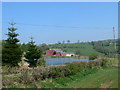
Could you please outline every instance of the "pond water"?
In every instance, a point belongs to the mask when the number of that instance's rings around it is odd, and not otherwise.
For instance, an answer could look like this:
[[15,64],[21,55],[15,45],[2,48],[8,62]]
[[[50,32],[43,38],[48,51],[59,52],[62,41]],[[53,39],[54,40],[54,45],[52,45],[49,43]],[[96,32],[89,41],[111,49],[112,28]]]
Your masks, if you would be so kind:
[[48,58],[44,59],[46,60],[46,65],[59,65],[70,62],[79,61],[89,61],[89,59],[79,59],[67,58]]

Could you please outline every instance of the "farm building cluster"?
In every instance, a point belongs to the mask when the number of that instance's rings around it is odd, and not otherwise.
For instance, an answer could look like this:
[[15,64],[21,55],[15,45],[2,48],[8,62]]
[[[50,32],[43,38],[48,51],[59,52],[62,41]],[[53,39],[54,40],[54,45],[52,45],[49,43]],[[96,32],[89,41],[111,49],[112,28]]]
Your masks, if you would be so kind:
[[75,56],[75,54],[74,53],[70,53],[64,52],[60,49],[49,49],[51,50],[46,50],[46,54],[45,52],[46,55],[57,56]]

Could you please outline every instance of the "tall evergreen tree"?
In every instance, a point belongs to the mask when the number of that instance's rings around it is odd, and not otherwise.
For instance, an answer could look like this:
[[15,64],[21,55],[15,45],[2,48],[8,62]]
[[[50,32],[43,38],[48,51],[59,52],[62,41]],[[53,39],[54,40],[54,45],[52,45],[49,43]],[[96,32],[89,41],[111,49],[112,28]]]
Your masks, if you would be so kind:
[[34,43],[36,43],[32,40],[34,39],[31,37],[31,41],[28,43],[29,47],[27,52],[26,53],[25,58],[28,59],[29,65],[31,67],[36,67],[38,62],[38,60],[41,56],[41,52]]
[[18,44],[16,44],[20,41],[16,38],[19,34],[18,34],[14,32],[18,29],[16,28],[14,28],[15,23],[10,23],[11,27],[9,28],[8,29],[8,33],[6,35],[8,36],[7,40],[5,40],[4,44],[3,42],[2,56],[2,64],[5,65],[7,64],[11,66],[18,66],[18,64],[21,60],[22,54],[22,52]]

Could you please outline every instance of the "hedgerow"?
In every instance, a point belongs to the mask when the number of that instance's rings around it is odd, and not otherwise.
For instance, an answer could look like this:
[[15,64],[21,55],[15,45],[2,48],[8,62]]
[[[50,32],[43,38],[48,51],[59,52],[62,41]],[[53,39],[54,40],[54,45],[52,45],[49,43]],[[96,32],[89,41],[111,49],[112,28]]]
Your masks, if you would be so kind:
[[76,74],[76,73],[84,71],[84,70],[96,68],[105,67],[107,62],[107,60],[97,60],[99,61],[94,61],[82,62],[74,63],[76,62],[72,63],[68,63],[64,65],[66,66],[51,67],[46,67],[38,68],[33,70],[32,77],[36,78],[38,78],[34,80],[43,80],[47,78],[51,78],[64,77]]
[[[61,66],[42,66],[35,68],[33,68],[33,69],[20,72],[22,74],[19,76],[18,83],[21,83],[26,84],[33,83],[36,87],[36,82],[41,82],[39,81],[51,78],[66,77],[66,76],[75,75],[76,73],[85,71],[89,69],[93,69],[97,68],[106,67],[107,65],[108,60],[91,60],[93,61],[80,62],[66,63],[65,65]],[[4,84],[5,86],[7,85],[5,84]],[[3,81],[4,83],[4,80]]]

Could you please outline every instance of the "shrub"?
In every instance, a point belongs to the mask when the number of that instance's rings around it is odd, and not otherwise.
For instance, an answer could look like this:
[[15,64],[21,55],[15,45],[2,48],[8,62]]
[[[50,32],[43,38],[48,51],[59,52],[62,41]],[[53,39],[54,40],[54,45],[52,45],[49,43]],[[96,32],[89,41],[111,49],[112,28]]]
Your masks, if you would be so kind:
[[8,74],[16,74],[20,72],[20,71],[19,67],[13,67],[6,65],[7,66],[2,66],[2,74],[5,74],[3,75]]
[[[16,80],[12,78],[8,78],[10,79],[3,79],[2,82],[2,86],[5,88],[14,88],[15,87],[14,82],[16,82]],[[12,82],[12,83],[11,84],[11,82]]]
[[45,66],[46,65],[46,61],[43,59],[39,60],[38,59],[37,65],[40,66]]
[[95,59],[99,56],[98,53],[92,53],[89,57],[90,60],[94,60]]
[[68,75],[74,74],[74,73],[78,72],[78,68],[79,68],[77,64],[78,63],[67,63],[65,68],[67,71]]
[[101,66],[99,61],[89,61],[88,64],[88,68],[95,68]]
[[70,75],[71,72],[69,67],[67,66],[66,65],[63,69],[64,73],[64,76],[66,76]]
[[102,68],[103,67],[107,66],[108,62],[107,60],[102,60],[101,63]]
[[27,70],[25,70],[25,71],[21,73],[20,80],[20,82],[27,84],[28,83],[32,83],[34,81],[32,76],[29,74]]
[[43,75],[42,72],[44,72],[40,69],[34,69],[32,73],[32,77],[33,77],[35,81],[41,80]]
[[60,77],[61,75],[60,76],[61,72],[61,69],[57,67],[56,67],[52,68],[52,69],[50,73],[50,77],[57,78],[55,77]]
[[77,70],[80,72],[86,69],[87,67],[86,68],[87,63],[85,62],[80,62],[78,65],[79,69]]

